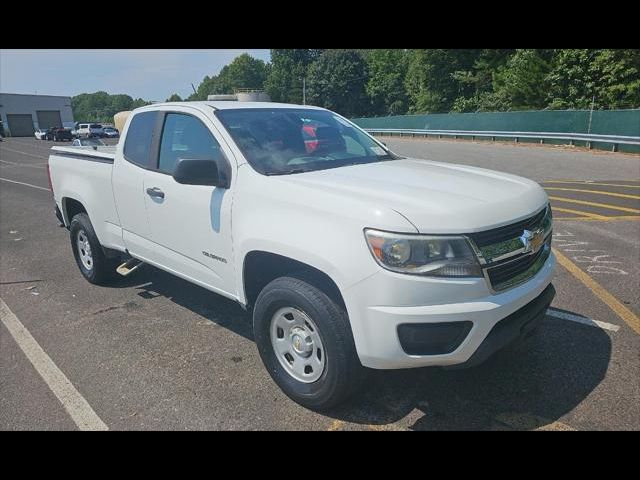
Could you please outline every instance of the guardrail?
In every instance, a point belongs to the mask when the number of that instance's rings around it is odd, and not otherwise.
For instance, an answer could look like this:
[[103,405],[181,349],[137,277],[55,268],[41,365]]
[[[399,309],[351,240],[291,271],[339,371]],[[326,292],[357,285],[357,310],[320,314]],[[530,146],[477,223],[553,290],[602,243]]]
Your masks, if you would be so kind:
[[442,130],[408,129],[378,129],[364,128],[367,132],[373,135],[387,135],[392,136],[397,133],[400,136],[412,136],[410,137],[422,136],[426,137],[435,136],[439,138],[446,137],[452,137],[456,138],[461,137],[489,137],[494,141],[498,138],[513,138],[516,143],[521,139],[537,139],[542,145],[545,140],[560,140],[569,141],[569,145],[573,145],[575,141],[586,142],[587,147],[591,149],[593,143],[603,143],[612,144],[612,151],[617,151],[620,144],[627,145],[640,145],[640,136],[630,136],[608,135],[573,133],[539,132],[497,131]]

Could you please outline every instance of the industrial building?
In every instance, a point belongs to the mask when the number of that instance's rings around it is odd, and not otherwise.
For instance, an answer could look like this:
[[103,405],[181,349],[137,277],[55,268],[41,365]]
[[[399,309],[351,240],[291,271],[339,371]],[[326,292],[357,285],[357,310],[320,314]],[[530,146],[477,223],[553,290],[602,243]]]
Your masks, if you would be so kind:
[[0,93],[0,118],[4,127],[5,136],[32,136],[36,128],[48,128],[56,126],[60,126],[69,128],[73,127],[74,121],[70,97],[60,96]]

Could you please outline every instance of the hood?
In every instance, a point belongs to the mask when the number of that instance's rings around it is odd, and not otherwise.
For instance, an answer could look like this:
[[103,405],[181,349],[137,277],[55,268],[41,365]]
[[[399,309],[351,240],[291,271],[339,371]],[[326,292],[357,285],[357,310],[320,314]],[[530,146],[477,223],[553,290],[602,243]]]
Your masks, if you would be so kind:
[[304,188],[323,192],[327,195],[342,197],[342,203],[347,209],[350,201],[367,204],[375,208],[390,208],[403,216],[422,233],[472,233],[508,224],[527,217],[541,209],[548,201],[546,193],[537,183],[521,177],[480,168],[415,159],[398,160],[351,166],[279,177],[286,182]]

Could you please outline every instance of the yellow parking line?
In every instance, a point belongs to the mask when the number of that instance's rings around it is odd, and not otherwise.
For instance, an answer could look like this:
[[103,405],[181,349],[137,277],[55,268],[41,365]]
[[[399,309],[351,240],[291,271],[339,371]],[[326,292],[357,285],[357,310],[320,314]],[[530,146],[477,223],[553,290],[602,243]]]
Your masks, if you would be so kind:
[[640,188],[640,185],[626,184],[627,185],[619,184],[601,183],[597,182],[579,181],[549,181],[543,183],[564,184],[576,184],[583,185],[588,186],[586,185],[605,186],[617,187],[630,188]]
[[563,208],[557,207],[552,207],[553,211],[556,212],[556,211],[566,213],[570,213],[599,220],[605,220],[609,217],[592,213]]
[[640,200],[640,196],[636,195],[632,195],[616,193],[612,192],[607,192],[595,190],[579,189],[568,188],[556,187],[544,187],[545,190],[551,190],[572,192],[587,193],[610,196],[620,198],[632,199],[636,200]]
[[640,318],[623,304],[603,287],[575,264],[554,247],[553,251],[559,263],[590,290],[624,321],[640,336]]
[[608,216],[607,219],[610,220],[636,220],[640,219],[640,215],[616,215],[614,216]]
[[639,220],[640,216],[626,215],[618,216],[604,217],[603,219],[583,217],[554,217],[554,220],[561,221],[559,220],[568,221],[573,221],[594,222],[598,221],[601,222],[624,221],[632,221]]
[[344,421],[338,420],[334,420],[328,428],[327,431],[337,431],[341,429],[344,425]]
[[592,202],[581,200],[571,199],[563,197],[549,196],[549,199],[552,200],[577,204],[604,208],[622,211],[636,214],[640,214],[640,210],[631,208],[618,206],[607,204]]

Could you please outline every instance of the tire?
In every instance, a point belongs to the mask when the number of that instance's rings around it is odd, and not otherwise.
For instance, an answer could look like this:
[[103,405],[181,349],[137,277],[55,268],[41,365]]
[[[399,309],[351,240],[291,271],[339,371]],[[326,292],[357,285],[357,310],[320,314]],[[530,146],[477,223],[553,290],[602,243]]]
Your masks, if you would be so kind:
[[[104,284],[116,276],[117,259],[110,259],[106,257],[103,249],[96,235],[93,227],[86,213],[81,213],[74,216],[70,224],[70,235],[71,245],[76,262],[82,274],[86,280],[93,284]],[[78,242],[79,237],[86,240],[90,248],[89,255],[91,259],[89,263],[86,256],[87,250],[81,251]]]
[[[366,370],[361,365],[357,355],[348,317],[345,311],[322,291],[301,278],[281,277],[270,282],[259,294],[253,312],[254,336],[260,356],[269,374],[286,395],[299,404],[313,410],[325,410],[344,401],[356,392],[363,382]],[[300,318],[311,320],[313,327],[305,320],[307,340],[313,336],[312,343],[301,342],[292,331],[299,328]],[[304,374],[311,376],[303,381],[296,377],[297,373],[292,373],[294,365],[304,365]],[[311,355],[305,358],[291,348],[300,344],[311,349]],[[283,349],[290,348],[288,353],[277,353],[274,345],[281,340],[271,340],[282,335]],[[278,324],[285,321],[288,314],[291,318],[291,329],[279,328]],[[313,371],[323,358],[323,366]]]

